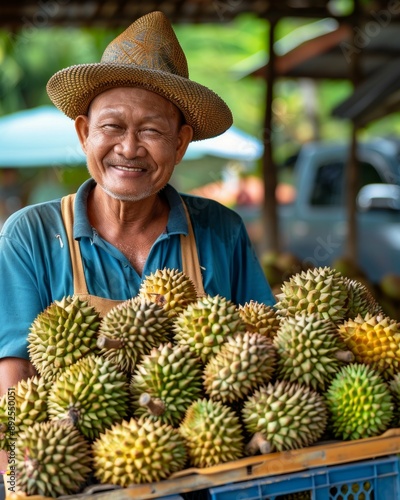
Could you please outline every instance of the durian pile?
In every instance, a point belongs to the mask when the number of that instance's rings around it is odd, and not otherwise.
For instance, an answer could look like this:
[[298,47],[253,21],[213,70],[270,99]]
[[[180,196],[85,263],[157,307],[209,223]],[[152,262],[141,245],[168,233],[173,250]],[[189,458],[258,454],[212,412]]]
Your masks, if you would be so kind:
[[[205,468],[256,454],[303,448],[328,439],[348,440],[376,436],[400,424],[400,324],[383,313],[380,306],[362,283],[347,278],[333,268],[323,267],[296,272],[283,283],[274,308],[253,301],[239,306],[219,295],[198,297],[192,281],[179,270],[162,269],[146,277],[137,296],[116,306],[103,317],[78,296],[69,296],[53,303],[32,322],[28,337],[30,359],[39,374],[15,386],[13,402],[5,395],[0,401],[0,447],[8,449],[12,440],[16,458],[17,488],[26,494],[53,497],[81,492],[92,483],[110,484],[122,487],[167,479],[175,472],[191,467]],[[9,429],[7,417],[11,403],[15,414],[13,429]]]

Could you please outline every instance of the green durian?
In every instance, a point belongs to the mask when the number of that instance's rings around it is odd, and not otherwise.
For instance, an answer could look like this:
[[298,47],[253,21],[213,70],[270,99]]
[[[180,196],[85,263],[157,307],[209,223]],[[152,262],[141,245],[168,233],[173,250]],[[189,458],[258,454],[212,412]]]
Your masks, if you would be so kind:
[[325,397],[330,417],[330,426],[335,437],[344,440],[351,440],[377,436],[387,430],[392,420],[394,408],[393,399],[388,385],[377,371],[370,366],[358,363],[354,363],[342,368],[336,375],[327,389]]
[[117,365],[119,369],[129,374],[133,372],[137,364],[145,354],[149,353],[152,348],[157,346],[168,338],[169,319],[166,311],[155,303],[137,297],[121,303],[110,310],[100,323],[97,345],[100,349],[100,354]]
[[248,433],[258,438],[253,442],[248,443],[246,451],[250,454],[255,454],[259,451],[266,453],[272,451],[282,451],[306,447],[316,442],[323,434],[326,428],[328,416],[327,408],[322,396],[310,387],[291,382],[279,380],[260,387],[244,402],[242,413],[244,426]]
[[258,333],[245,332],[236,334],[228,338],[216,355],[210,358],[204,370],[204,385],[206,392],[211,399],[220,401],[224,403],[229,403],[242,400],[260,385],[269,382],[274,372],[276,357],[276,352],[271,340],[267,337]]
[[31,362],[43,378],[52,380],[67,367],[73,364],[96,349],[96,341],[97,333],[101,318],[94,308],[77,296],[66,296],[59,301],[55,301],[36,317],[31,326],[28,336],[28,349]]
[[94,467],[95,475],[101,483],[118,485],[123,487],[127,487],[132,484],[149,483],[160,481],[168,478],[171,474],[184,468],[187,457],[186,450],[183,439],[177,430],[168,424],[142,417],[138,420],[132,418],[128,421],[124,420],[108,429],[93,443]]
[[48,412],[50,420],[60,420],[72,423],[87,439],[92,440],[96,438],[109,427],[129,416],[130,406],[129,381],[125,373],[118,370],[112,362],[101,357],[93,355],[87,356],[68,368],[58,377],[49,391],[48,400]]
[[38,422],[27,428],[18,436],[15,444],[16,466],[16,480],[17,490],[25,493],[29,496],[36,495],[47,497],[56,497],[78,493],[86,483],[91,472],[92,460],[90,445],[78,430],[70,425],[62,425],[56,422]]
[[217,353],[228,338],[236,333],[245,331],[245,325],[242,320],[235,304],[231,301],[219,295],[213,296],[208,295],[187,306],[188,307],[178,315],[174,322],[173,329],[175,342],[184,345],[188,345],[195,355],[200,358],[203,363],[207,362],[211,356]]
[[158,419],[177,427],[184,416],[186,410],[190,404],[202,394],[202,366],[198,358],[194,356],[187,345],[175,345],[167,343],[152,349],[148,355],[144,356],[132,377],[130,386],[135,410],[134,415],[138,417],[144,415]]

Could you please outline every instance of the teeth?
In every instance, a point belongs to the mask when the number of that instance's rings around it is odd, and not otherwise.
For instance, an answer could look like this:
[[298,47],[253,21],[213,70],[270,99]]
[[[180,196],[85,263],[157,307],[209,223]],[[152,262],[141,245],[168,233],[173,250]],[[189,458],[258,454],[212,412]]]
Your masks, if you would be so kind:
[[116,166],[117,169],[128,171],[140,172],[144,170],[140,168],[135,168],[119,166]]

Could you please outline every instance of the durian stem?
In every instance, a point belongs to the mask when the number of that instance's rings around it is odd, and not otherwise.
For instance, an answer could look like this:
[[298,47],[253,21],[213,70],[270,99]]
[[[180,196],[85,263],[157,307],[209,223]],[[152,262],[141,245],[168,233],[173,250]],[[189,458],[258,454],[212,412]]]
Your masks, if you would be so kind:
[[257,453],[266,454],[271,452],[271,444],[265,439],[264,435],[260,432],[256,432],[253,436],[250,441],[246,446],[246,453],[249,455],[256,455]]
[[39,468],[39,463],[37,459],[31,459],[28,455],[24,460],[24,464],[27,476],[29,477],[34,475],[35,473]]
[[97,340],[97,347],[101,349],[103,348],[108,349],[120,349],[123,345],[123,341],[120,339],[112,339],[107,337],[103,335],[100,335]]
[[71,407],[65,415],[58,420],[57,419],[57,424],[61,426],[71,426],[76,427],[79,421],[80,415],[79,411],[75,408]]
[[165,406],[164,402],[160,399],[154,399],[147,393],[142,393],[139,399],[139,404],[142,406],[146,406],[152,415],[156,416],[160,416],[164,414],[166,409]]
[[353,362],[355,358],[354,354],[350,351],[339,350],[335,352],[335,357],[340,361],[344,362],[349,363]]

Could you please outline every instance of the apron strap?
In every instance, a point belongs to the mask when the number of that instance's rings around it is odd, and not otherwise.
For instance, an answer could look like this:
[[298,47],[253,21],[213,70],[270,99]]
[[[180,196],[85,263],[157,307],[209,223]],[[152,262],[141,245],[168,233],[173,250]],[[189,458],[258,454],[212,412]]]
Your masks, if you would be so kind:
[[188,227],[188,235],[186,236],[181,234],[180,238],[181,244],[182,264],[183,272],[191,279],[195,286],[198,297],[204,297],[206,294],[204,290],[203,283],[196,244],[194,233],[190,217],[186,205],[182,199],[182,201],[185,211]]
[[73,276],[74,295],[83,295],[88,294],[87,284],[85,278],[79,243],[73,236],[74,212],[74,206],[75,194],[71,194],[63,197],[61,200],[61,211],[64,222],[68,240]]
[[[66,230],[70,252],[73,277],[74,294],[79,295],[87,295],[88,291],[85,278],[79,242],[74,239],[73,235],[74,213],[74,206],[75,194],[71,194],[61,198],[61,210]],[[182,235],[180,236],[183,272],[191,279],[195,286],[198,296],[202,297],[206,295],[204,290],[203,283],[197,250],[193,229],[188,211],[186,205],[182,199],[188,225],[188,236]]]

